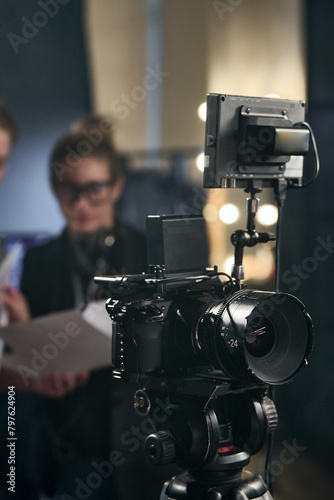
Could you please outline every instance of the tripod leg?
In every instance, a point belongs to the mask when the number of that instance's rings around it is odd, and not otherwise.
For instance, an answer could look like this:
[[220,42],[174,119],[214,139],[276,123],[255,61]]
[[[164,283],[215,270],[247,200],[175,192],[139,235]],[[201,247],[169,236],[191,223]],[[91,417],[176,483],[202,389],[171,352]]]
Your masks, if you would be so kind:
[[179,476],[173,478],[169,481],[166,481],[163,486],[159,500],[180,500],[185,499],[183,500],[189,499],[187,488],[187,484],[186,479],[187,475],[188,474],[184,473]]
[[[231,490],[227,485],[218,488],[214,487],[203,491],[203,496],[201,496],[201,500],[273,500],[273,498],[261,476],[257,475],[245,481],[235,485]],[[173,478],[164,484],[162,490],[159,500],[189,500],[192,498],[199,498],[199,490],[197,490],[197,495],[195,489],[191,495],[188,490],[187,474],[185,473]]]
[[273,500],[273,498],[261,476],[257,475],[249,479],[244,482],[234,490],[231,497],[227,497],[233,500]]

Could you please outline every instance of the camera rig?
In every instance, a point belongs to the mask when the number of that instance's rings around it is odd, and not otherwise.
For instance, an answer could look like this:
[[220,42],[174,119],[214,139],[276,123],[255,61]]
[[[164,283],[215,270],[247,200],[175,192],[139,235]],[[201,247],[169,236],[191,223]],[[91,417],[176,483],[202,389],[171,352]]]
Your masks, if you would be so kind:
[[[288,294],[244,289],[237,280],[218,272],[217,268],[206,269],[207,253],[204,220],[201,216],[149,216],[147,220],[147,235],[151,273],[145,274],[99,278],[98,282],[107,284],[112,297],[107,302],[107,310],[113,322],[112,343],[112,359],[115,377],[137,382],[140,377],[150,375],[179,377],[191,374],[197,377],[211,377],[212,367],[216,370],[214,377],[240,382],[280,384],[290,380],[303,366],[311,347],[311,322],[299,300]],[[222,282],[220,276],[225,276],[226,281]]]
[[[272,498],[261,476],[242,478],[243,468],[250,462],[250,456],[262,448],[267,435],[276,425],[277,415],[274,403],[268,396],[268,385],[281,384],[291,380],[304,366],[312,345],[312,322],[300,301],[289,294],[244,289],[238,280],[218,272],[217,268],[209,269],[204,267],[207,257],[203,217],[161,216],[147,218],[147,233],[151,272],[146,274],[96,278],[97,282],[104,284],[111,295],[106,304],[112,323],[112,360],[115,378],[135,382],[142,380],[144,387],[135,393],[135,406],[137,413],[150,419],[155,431],[147,437],[144,448],[146,457],[152,465],[162,465],[174,462],[187,471],[164,485],[160,500],[179,499],[221,499],[254,498],[268,500]],[[232,496],[241,491],[244,496]]]
[[[244,278],[242,259],[244,247],[271,240],[275,236],[255,231],[255,217],[259,201],[255,196],[266,186],[274,189],[280,215],[288,187],[304,187],[315,179],[319,170],[319,162],[312,130],[304,120],[305,102],[209,94],[206,126],[204,187],[241,187],[252,195],[247,201],[248,218],[246,230],[235,231],[230,238],[235,248],[235,261],[231,277],[215,268],[209,269],[204,219],[198,216],[152,216],[147,219],[147,231],[149,272],[138,275],[97,277],[95,281],[104,285],[110,294],[106,307],[112,321],[112,360],[115,378],[131,381],[142,380],[144,387],[135,393],[135,409],[141,415],[150,419],[156,430],[145,440],[145,456],[154,466],[174,462],[187,471],[165,483],[159,500],[198,499],[218,500],[273,499],[261,476],[244,477],[243,469],[273,431],[277,422],[276,408],[269,396],[270,387],[291,381],[305,365],[313,344],[313,329],[312,322],[303,305],[296,297],[279,291],[278,280],[280,218],[277,227],[275,292],[248,290],[240,283]],[[303,182],[304,156],[308,153],[311,140],[316,166],[309,181]],[[270,475],[266,474],[266,482],[270,484]]]

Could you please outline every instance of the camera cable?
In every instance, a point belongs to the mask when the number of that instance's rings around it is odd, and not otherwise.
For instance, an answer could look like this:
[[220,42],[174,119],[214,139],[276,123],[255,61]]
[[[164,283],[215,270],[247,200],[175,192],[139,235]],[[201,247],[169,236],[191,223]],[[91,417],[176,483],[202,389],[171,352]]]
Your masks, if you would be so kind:
[[301,185],[298,185],[290,184],[289,187],[298,188],[303,188],[309,185],[314,181],[315,181],[318,176],[320,169],[320,162],[315,137],[312,129],[309,123],[305,122],[299,122],[294,124],[294,127],[301,128],[305,128],[309,130],[311,141],[313,151],[314,163],[314,170],[312,176],[306,181]]
[[[274,290],[277,294],[280,290],[280,245],[282,225],[282,220],[284,201],[285,201],[288,184],[285,179],[279,179],[276,184],[274,191],[276,203],[277,203],[278,215],[276,226],[276,235],[275,258],[275,267]],[[271,494],[273,493],[272,474],[272,466],[274,450],[275,432],[275,428],[273,428],[268,430],[267,443],[267,451],[266,455],[264,479],[267,486]],[[268,386],[268,396],[273,402],[275,405],[275,390],[274,386]]]

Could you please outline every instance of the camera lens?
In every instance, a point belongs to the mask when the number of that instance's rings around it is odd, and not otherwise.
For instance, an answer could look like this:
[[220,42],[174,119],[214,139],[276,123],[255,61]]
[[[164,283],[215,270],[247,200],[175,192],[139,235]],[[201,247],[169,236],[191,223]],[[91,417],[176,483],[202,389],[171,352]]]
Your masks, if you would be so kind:
[[196,332],[198,344],[201,350],[215,368],[219,369],[228,377],[243,382],[256,380],[270,384],[280,384],[290,381],[302,368],[305,364],[305,360],[312,347],[313,335],[313,329],[311,320],[302,303],[292,295],[282,293],[266,292],[250,290],[241,290],[222,300],[214,302],[202,314],[198,323]]
[[277,334],[275,326],[271,321],[265,318],[258,317],[253,319],[252,324],[248,325],[245,336],[245,347],[250,354],[256,357],[262,357],[270,353],[276,344]]

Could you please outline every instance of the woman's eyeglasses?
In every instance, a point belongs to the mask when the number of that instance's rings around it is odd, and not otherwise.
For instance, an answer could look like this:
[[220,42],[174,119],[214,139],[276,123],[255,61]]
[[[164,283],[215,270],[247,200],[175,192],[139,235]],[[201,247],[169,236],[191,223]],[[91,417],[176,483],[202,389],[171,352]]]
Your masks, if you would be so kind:
[[55,191],[57,196],[61,201],[65,202],[72,203],[78,199],[80,195],[84,195],[92,204],[98,204],[103,202],[107,199],[110,192],[109,189],[113,182],[111,181],[95,181],[82,186],[70,183],[60,183],[55,186]]

